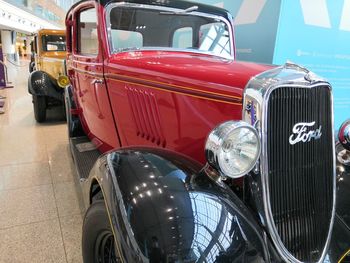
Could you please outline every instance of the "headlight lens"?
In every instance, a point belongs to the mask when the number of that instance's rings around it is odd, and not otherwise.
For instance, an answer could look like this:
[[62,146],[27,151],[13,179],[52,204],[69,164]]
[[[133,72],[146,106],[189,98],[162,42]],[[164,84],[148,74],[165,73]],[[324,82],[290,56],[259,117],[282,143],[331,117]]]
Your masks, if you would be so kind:
[[65,75],[60,75],[57,80],[58,85],[63,88],[70,84],[69,78]]
[[206,156],[209,163],[226,176],[233,178],[238,178],[246,174],[251,171],[260,155],[260,139],[256,130],[254,127],[242,121],[228,121],[217,126],[209,135],[206,144]]

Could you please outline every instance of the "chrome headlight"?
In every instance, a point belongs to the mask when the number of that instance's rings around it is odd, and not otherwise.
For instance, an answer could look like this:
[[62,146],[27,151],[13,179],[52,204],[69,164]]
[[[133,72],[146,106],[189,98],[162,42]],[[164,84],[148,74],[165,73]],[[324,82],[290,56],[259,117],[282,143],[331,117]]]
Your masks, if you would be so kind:
[[224,175],[233,178],[238,178],[246,174],[253,169],[260,155],[260,147],[261,149],[260,139],[258,133],[254,127],[247,123],[242,121],[228,121],[217,126],[208,136],[205,148],[206,156],[208,163]]
[[59,86],[59,87],[64,88],[70,84],[70,82],[68,76],[64,75],[60,75],[57,80],[57,82]]

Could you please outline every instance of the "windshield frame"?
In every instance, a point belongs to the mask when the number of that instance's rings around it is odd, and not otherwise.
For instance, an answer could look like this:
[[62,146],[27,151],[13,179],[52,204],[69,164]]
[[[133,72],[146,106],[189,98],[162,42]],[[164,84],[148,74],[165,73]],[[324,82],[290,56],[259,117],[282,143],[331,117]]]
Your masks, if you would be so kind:
[[129,50],[119,51],[114,51],[113,49],[111,21],[110,17],[112,9],[118,7],[123,7],[143,9],[154,10],[162,12],[176,13],[180,14],[186,10],[181,9],[163,6],[130,3],[122,2],[117,3],[111,3],[106,6],[105,19],[106,23],[107,35],[108,40],[107,43],[108,46],[107,49],[111,55],[126,52],[131,52],[147,50],[159,51],[163,51],[184,52],[189,53],[202,54],[214,56],[226,59],[235,60],[234,44],[234,40],[233,27],[229,20],[224,17],[207,13],[199,12],[195,11],[183,14],[208,18],[222,22],[226,25],[229,35],[230,51],[230,55],[222,55],[214,53],[209,51],[205,51],[196,49],[187,49],[167,47],[145,47]]

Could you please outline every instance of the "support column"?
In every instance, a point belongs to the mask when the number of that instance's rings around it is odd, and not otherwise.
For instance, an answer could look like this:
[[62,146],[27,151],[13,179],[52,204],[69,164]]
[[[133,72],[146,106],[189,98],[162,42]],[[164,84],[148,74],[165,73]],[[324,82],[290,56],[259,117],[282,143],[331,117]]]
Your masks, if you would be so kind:
[[15,43],[16,40],[14,36],[15,36],[15,32],[13,31],[5,30],[1,30],[1,36],[2,50],[4,55],[10,59],[13,60],[15,59],[16,50]]
[[30,36],[26,36],[26,54],[27,58],[30,58],[31,56],[31,44],[30,46],[32,39],[32,37]]

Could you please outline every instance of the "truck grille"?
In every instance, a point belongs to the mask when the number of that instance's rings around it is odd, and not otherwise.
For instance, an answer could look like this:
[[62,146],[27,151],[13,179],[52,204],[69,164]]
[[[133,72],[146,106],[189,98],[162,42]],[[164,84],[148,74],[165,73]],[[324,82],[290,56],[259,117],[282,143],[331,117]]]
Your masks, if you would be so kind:
[[[277,233],[284,246],[294,258],[304,262],[315,262],[319,261],[327,241],[332,217],[333,201],[334,174],[332,122],[332,111],[331,92],[328,86],[320,86],[311,88],[282,87],[276,89],[272,92],[268,101],[268,111],[266,123],[267,139],[268,191],[272,219]],[[307,123],[305,130],[300,134],[306,134],[317,129],[321,126],[321,138],[304,135],[300,141],[296,140],[297,134],[293,134],[293,127],[299,123]],[[289,144],[291,134],[293,139],[296,144]],[[304,130],[300,124],[299,129]]]

